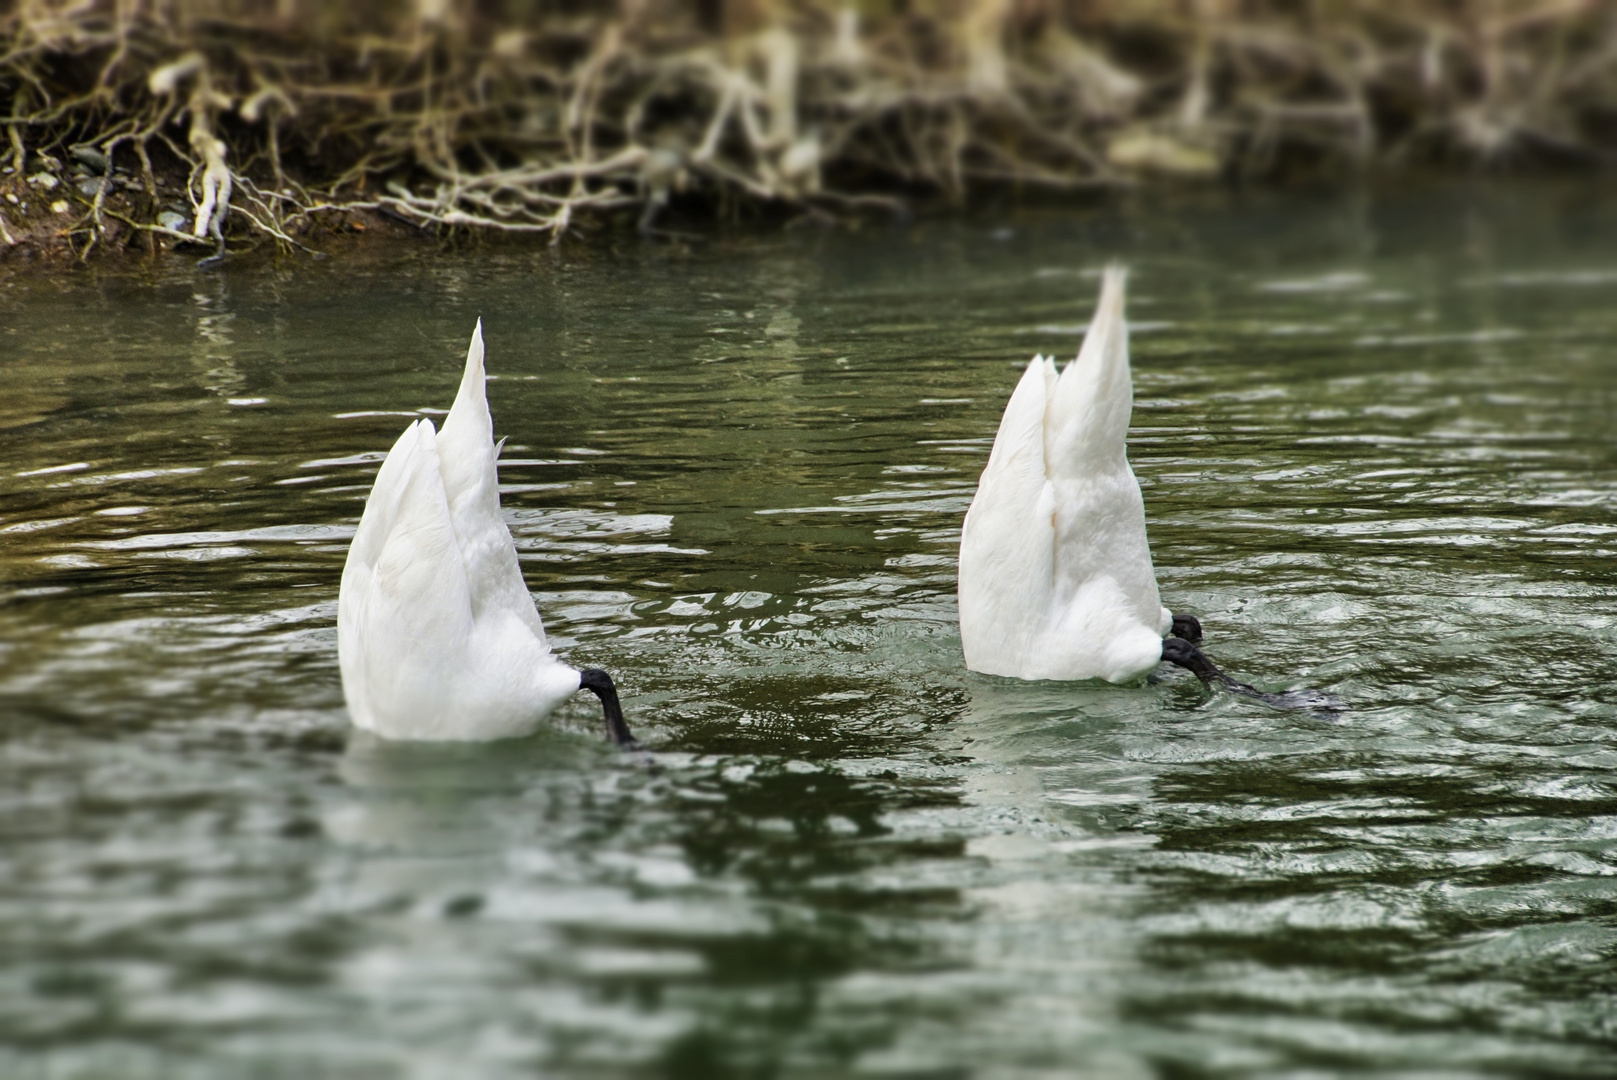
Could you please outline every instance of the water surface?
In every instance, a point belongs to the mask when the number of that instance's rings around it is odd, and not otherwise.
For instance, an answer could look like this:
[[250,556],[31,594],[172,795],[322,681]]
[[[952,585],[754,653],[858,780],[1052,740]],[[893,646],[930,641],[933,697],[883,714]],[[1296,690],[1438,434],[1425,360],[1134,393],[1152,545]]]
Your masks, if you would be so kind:
[[[1617,537],[1617,199],[1583,188],[1523,184],[1345,196],[1208,196],[958,222],[716,237],[701,243],[407,251],[395,259],[244,259],[208,274],[179,259],[134,269],[0,277],[0,1074],[23,1077],[574,1077],[1608,1075],[1617,1070],[1617,665],[1612,648]],[[1007,396],[1032,352],[1074,353],[1105,261],[1130,262],[1136,405],[1131,439],[1165,603],[1202,617],[1210,655],[1266,691],[1318,687],[1350,703],[1343,716],[1278,711],[1166,671],[1142,685],[1026,684],[963,671],[952,595],[958,530]],[[335,605],[342,560],[378,460],[409,419],[448,408],[475,318],[484,318],[506,514],[553,642],[573,663],[612,670],[654,767],[613,752],[587,696],[532,739],[482,746],[387,745],[350,732],[335,664]]]

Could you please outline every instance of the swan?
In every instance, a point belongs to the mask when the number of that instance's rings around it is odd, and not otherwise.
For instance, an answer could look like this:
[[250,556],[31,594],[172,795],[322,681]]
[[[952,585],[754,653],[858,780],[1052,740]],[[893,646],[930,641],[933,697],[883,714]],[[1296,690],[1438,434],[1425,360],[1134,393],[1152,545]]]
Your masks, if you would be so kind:
[[514,544],[500,511],[492,422],[486,398],[481,319],[472,335],[458,394],[440,432],[425,417],[410,424],[392,447],[378,471],[346,559],[338,601],[338,655],[344,693],[354,725],[386,738],[405,740],[489,740],[530,734],[543,718],[579,689],[591,690],[601,701],[609,737],[621,746],[634,746],[612,679],[604,670],[577,670],[552,655],[539,613],[522,577]]
[[1030,680],[1077,680],[1099,678],[1118,684],[1139,678],[1164,660],[1192,669],[1205,682],[1222,676],[1196,647],[1202,628],[1192,615],[1175,616],[1161,603],[1146,533],[1143,497],[1125,452],[1133,395],[1124,309],[1126,271],[1114,265],[1104,271],[1097,308],[1077,357],[1059,374],[1054,359],[1034,356],[1007,404],[988,461],[964,521],[958,567],[958,599],[961,640],[968,670]]

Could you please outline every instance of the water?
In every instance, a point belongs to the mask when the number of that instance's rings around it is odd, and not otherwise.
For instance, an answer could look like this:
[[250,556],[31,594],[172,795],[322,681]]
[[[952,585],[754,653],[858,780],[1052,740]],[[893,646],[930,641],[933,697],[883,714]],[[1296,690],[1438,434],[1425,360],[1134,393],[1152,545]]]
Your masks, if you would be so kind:
[[[1617,661],[1613,657],[1617,199],[1580,187],[1519,184],[1341,196],[1206,196],[842,232],[744,234],[673,247],[618,240],[552,251],[500,248],[312,261],[251,258],[200,276],[182,259],[144,270],[7,275],[0,288],[0,1074],[19,1077],[919,1077],[1611,1074],[1617,1070]],[[1167,672],[1153,685],[1019,684],[962,670],[952,594],[957,531],[1008,392],[1032,352],[1073,353],[1105,260],[1131,262],[1137,396],[1132,443],[1166,604],[1202,617],[1210,655],[1261,690],[1324,689],[1351,706],[1343,715],[1277,710]],[[486,746],[391,746],[351,734],[339,690],[333,621],[341,562],[377,460],[410,417],[449,405],[474,318],[485,318],[507,514],[552,638],[572,661],[613,671],[653,767],[610,749],[587,695],[532,740]]]

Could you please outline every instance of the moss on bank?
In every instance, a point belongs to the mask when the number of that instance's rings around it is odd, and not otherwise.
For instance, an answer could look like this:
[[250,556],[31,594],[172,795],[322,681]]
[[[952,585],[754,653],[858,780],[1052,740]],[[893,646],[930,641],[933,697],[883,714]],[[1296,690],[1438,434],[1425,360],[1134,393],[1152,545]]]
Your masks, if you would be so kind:
[[960,204],[985,187],[1104,189],[1154,175],[1194,181],[1232,175],[1272,178],[1369,166],[1522,164],[1608,168],[1617,158],[1617,7],[1597,0],[626,0],[613,4],[543,0],[425,0],[340,4],[301,0],[20,0],[0,21],[0,91],[8,102],[0,241],[6,250],[98,252],[159,243],[194,245],[208,257],[253,241],[308,248],[333,230],[485,230],[554,236],[618,219],[655,233],[672,203],[698,214],[887,212],[917,198]]

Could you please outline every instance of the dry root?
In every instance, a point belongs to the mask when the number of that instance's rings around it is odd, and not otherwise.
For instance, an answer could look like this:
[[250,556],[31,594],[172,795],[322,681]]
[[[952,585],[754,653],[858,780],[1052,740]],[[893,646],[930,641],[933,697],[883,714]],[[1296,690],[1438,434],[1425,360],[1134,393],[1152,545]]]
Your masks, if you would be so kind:
[[[761,202],[800,209],[897,205],[896,194],[933,191],[957,202],[985,183],[1075,188],[1122,184],[1139,174],[1271,173],[1290,164],[1445,156],[1491,161],[1532,155],[1607,164],[1617,158],[1617,9],[1601,0],[1339,0],[1301,6],[1273,0],[919,0],[895,6],[834,0],[628,0],[578,13],[499,18],[500,5],[454,0],[333,6],[310,0],[22,0],[0,20],[0,83],[9,102],[7,168],[19,177],[77,161],[80,214],[71,230],[89,254],[113,218],[136,230],[224,250],[226,236],[262,236],[291,247],[319,219],[367,208],[422,227],[561,235],[581,220],[625,210],[648,231],[676,193],[701,192],[719,207]],[[161,193],[154,157],[185,174],[183,213]],[[116,187],[142,196],[133,212],[113,213],[105,197]]]

